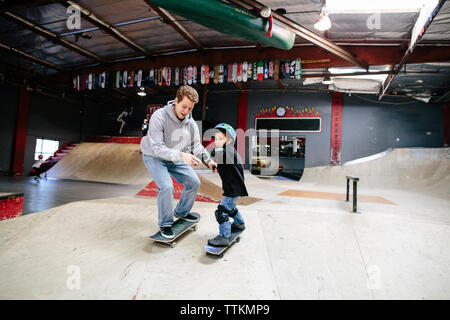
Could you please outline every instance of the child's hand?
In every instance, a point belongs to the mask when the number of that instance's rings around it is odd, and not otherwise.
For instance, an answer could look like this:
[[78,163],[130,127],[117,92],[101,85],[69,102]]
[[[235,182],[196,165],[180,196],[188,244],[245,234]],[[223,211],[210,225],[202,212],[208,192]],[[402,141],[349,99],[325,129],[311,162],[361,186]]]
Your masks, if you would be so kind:
[[208,165],[210,169],[211,169],[213,173],[217,173],[217,164],[213,161],[211,160]]

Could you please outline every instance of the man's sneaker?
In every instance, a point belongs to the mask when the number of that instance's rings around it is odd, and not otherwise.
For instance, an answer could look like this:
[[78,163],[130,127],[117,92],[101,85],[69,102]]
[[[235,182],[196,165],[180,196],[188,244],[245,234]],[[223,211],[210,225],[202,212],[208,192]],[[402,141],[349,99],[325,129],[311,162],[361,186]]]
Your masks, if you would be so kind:
[[231,224],[231,231],[241,231],[245,230],[245,223],[240,224],[236,224],[235,223]]
[[183,217],[175,215],[178,218],[183,219],[189,222],[194,222],[194,223],[199,221],[199,218],[197,216],[193,215],[190,213],[187,214],[187,215]]
[[173,232],[171,227],[161,227],[161,235],[165,238],[169,239],[173,239],[175,236]]
[[229,238],[225,238],[220,235],[217,236],[217,237],[208,240],[208,245],[216,247],[224,247],[229,245]]

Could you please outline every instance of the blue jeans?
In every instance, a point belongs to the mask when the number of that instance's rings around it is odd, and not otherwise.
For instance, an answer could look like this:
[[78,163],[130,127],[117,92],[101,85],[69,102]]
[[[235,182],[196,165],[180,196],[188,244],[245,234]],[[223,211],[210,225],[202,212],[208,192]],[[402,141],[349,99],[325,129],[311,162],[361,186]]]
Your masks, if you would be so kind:
[[[195,201],[196,196],[200,186],[200,181],[193,168],[183,162],[173,162],[160,159],[149,155],[143,154],[143,160],[153,179],[158,188],[157,200],[158,214],[158,225],[161,227],[167,227],[172,226],[174,220],[173,215],[180,217],[186,216],[191,210]],[[173,208],[173,198],[174,189],[171,176],[179,183],[183,184],[184,187],[179,201],[174,211]]]
[[[230,211],[233,210],[236,206],[236,202],[238,198],[239,197],[230,197],[224,196],[222,199],[221,204],[226,209]],[[219,232],[221,236],[226,238],[230,237],[231,231],[231,224],[229,220],[227,220],[227,221],[219,225]],[[240,212],[238,211],[236,215],[233,218],[233,224],[240,224],[244,223],[244,222],[243,218]],[[228,218],[228,214],[226,213],[222,213],[223,218]]]

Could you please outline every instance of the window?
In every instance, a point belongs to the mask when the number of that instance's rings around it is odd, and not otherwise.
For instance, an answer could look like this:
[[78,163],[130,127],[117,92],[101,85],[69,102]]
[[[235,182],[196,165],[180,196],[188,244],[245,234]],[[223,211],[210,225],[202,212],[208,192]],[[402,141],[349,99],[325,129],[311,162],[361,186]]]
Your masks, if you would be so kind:
[[36,142],[35,156],[35,160],[38,160],[38,156],[42,154],[44,160],[51,156],[58,150],[59,146],[59,141],[55,140],[37,139]]

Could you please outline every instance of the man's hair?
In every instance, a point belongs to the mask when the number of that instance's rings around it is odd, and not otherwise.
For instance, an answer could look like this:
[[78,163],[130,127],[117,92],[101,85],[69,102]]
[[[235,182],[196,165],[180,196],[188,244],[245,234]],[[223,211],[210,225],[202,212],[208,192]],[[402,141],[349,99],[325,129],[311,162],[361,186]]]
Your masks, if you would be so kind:
[[199,99],[198,93],[195,88],[192,87],[187,85],[183,85],[178,88],[176,96],[179,103],[186,95],[187,98],[195,103],[198,103]]

